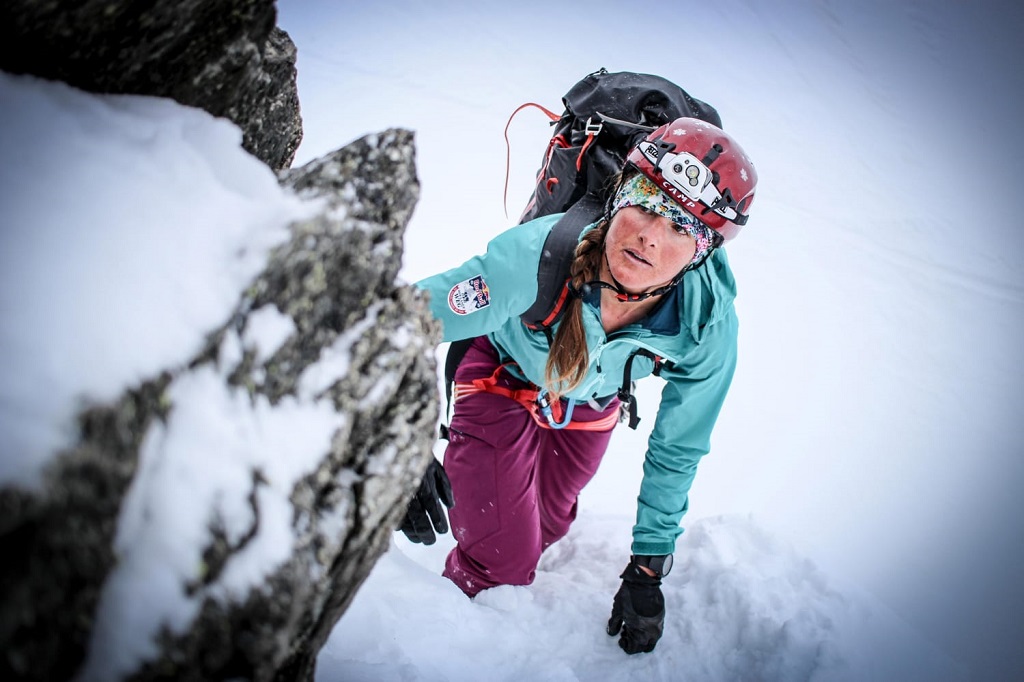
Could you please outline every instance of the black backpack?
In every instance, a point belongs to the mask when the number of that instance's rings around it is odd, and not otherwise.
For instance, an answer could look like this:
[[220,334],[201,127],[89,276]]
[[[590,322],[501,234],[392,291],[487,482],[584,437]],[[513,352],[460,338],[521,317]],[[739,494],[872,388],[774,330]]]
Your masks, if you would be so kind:
[[[542,216],[565,212],[546,238],[538,270],[538,293],[534,303],[520,317],[529,328],[545,331],[551,341],[551,329],[563,312],[571,263],[581,230],[601,217],[610,180],[621,170],[629,152],[642,138],[655,129],[680,117],[698,118],[722,128],[721,120],[714,107],[692,97],[682,88],[659,76],[628,72],[611,73],[603,68],[578,81],[562,98],[566,110],[560,117],[538,105],[553,121],[554,131],[544,155],[534,191],[520,219],[520,224]],[[472,339],[452,342],[446,361],[445,373],[449,406],[455,372]],[[623,384],[618,396],[629,406],[631,429],[639,422],[629,380],[633,357],[627,362]],[[660,371],[661,361],[641,349],[637,354],[650,355],[655,362],[655,375]]]
[[519,223],[555,213],[567,213],[549,233],[538,270],[538,295],[534,304],[520,316],[530,329],[548,329],[559,319],[572,256],[582,229],[597,220],[603,212],[608,181],[620,171],[630,150],[651,131],[680,117],[698,118],[722,128],[718,112],[710,105],[692,97],[682,88],[659,76],[627,72],[611,73],[602,68],[576,83],[563,98],[565,111],[554,123],[553,134],[543,158],[535,189]]

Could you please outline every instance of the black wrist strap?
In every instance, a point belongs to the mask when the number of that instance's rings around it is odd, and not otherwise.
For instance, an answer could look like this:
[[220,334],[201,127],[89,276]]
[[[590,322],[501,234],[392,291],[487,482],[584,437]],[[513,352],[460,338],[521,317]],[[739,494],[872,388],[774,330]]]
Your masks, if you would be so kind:
[[673,564],[673,554],[667,554],[665,555],[633,555],[631,559],[633,564],[648,568],[654,572],[659,579],[669,574]]

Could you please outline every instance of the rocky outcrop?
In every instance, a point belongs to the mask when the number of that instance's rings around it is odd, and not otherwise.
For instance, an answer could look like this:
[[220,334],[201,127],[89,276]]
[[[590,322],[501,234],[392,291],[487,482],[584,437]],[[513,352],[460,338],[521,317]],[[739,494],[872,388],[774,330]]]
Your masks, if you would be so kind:
[[[226,392],[271,406],[284,405],[305,394],[334,407],[340,423],[316,464],[294,484],[289,496],[290,556],[246,595],[227,597],[221,582],[231,565],[263,531],[270,511],[260,507],[259,492],[267,483],[258,467],[249,471],[249,529],[240,535],[226,532],[212,509],[199,568],[176,589],[199,606],[186,630],[162,629],[158,653],[123,676],[135,680],[312,680],[319,650],[386,545],[430,456],[438,413],[433,349],[439,333],[422,297],[414,288],[396,285],[404,230],[418,195],[411,132],[394,130],[362,139],[329,156],[281,175],[281,182],[323,202],[318,215],[291,225],[291,241],[275,250],[266,269],[241,296],[235,315],[211,333],[206,348],[184,367],[172,368],[125,392],[115,404],[93,406],[80,415],[80,442],[54,459],[43,494],[0,488],[0,555],[4,556],[0,588],[0,678],[33,680],[92,679],[102,652],[91,649],[101,592],[119,561],[112,548],[127,490],[138,483],[141,443],[150,429],[167,427],[181,406],[174,386],[204,372],[222,378]],[[259,310],[286,316],[293,330],[266,358],[242,341]],[[343,370],[319,373],[317,382],[309,382],[310,371],[329,355],[342,356]]]
[[115,405],[91,407],[79,416],[80,442],[73,450],[58,454],[49,472],[44,492],[39,494],[12,487],[0,487],[0,649],[0,680],[69,680],[82,663],[89,641],[101,587],[115,563],[113,543],[122,500],[137,468],[140,443],[151,423],[165,416],[167,407],[161,399],[170,377],[160,376],[126,393]]
[[83,90],[100,93],[135,94],[167,97],[234,122],[243,130],[243,147],[276,170],[289,167],[301,140],[302,132],[296,83],[296,48],[286,33],[276,27],[275,0],[87,0],[75,3],[33,0],[7,0],[0,5],[0,70],[62,81]]

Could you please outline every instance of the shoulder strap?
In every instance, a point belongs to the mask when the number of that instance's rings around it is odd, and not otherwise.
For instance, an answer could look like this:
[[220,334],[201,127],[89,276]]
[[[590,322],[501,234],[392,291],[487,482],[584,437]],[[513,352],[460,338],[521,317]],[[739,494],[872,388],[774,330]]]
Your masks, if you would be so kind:
[[553,227],[546,238],[538,266],[537,277],[538,287],[536,300],[520,317],[527,326],[533,329],[543,329],[551,327],[560,317],[568,293],[567,284],[570,269],[580,234],[584,228],[597,220],[603,211],[603,203],[594,195],[588,193],[569,209]]
[[[565,302],[570,268],[579,236],[584,228],[598,219],[603,211],[603,204],[595,195],[587,194],[571,207],[553,227],[546,238],[538,266],[538,292],[534,304],[519,317],[531,328],[548,330],[559,317]],[[445,380],[447,404],[450,413],[455,372],[474,338],[451,342],[445,364]],[[443,426],[442,437],[447,438]]]
[[[453,388],[457,369],[475,338],[468,338],[451,342],[446,358],[445,369],[446,410],[443,419],[448,419],[451,413]],[[448,427],[443,422],[440,427],[440,437],[448,441]]]

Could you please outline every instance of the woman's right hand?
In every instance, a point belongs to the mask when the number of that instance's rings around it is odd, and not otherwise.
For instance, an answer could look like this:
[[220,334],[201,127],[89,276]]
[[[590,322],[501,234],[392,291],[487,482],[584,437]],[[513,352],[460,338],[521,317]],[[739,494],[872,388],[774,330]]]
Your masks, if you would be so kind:
[[455,505],[450,482],[440,462],[432,458],[416,493],[410,501],[404,518],[399,528],[411,542],[432,545],[436,541],[435,530],[438,535],[448,533],[449,527],[442,504],[449,509]]

